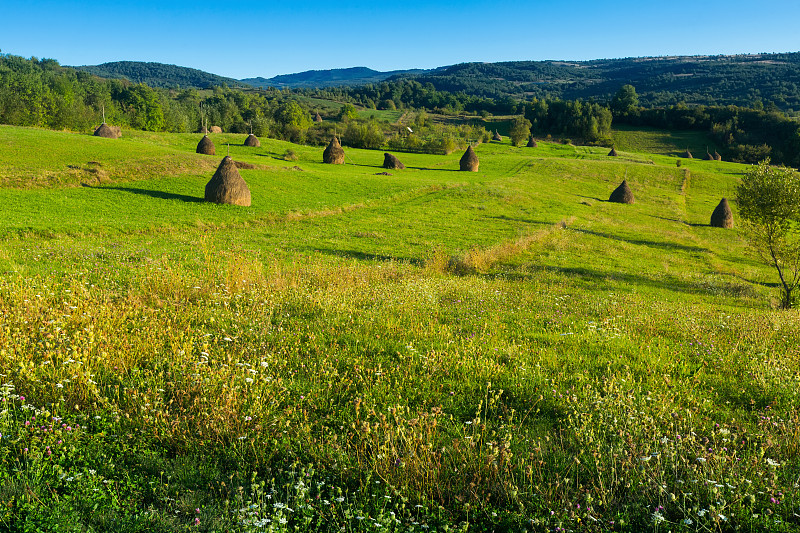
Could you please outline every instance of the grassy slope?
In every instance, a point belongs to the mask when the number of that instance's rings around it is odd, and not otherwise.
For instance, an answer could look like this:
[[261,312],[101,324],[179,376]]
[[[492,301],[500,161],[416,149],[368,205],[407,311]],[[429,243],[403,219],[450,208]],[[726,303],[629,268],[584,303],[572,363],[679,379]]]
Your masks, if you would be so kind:
[[[722,529],[734,525],[792,530],[793,483],[797,476],[798,314],[770,311],[772,272],[750,259],[739,231],[708,228],[710,213],[744,169],[741,165],[692,160],[676,168],[674,156],[631,151],[609,159],[604,149],[542,143],[535,150],[494,143],[479,146],[480,173],[456,173],[459,156],[399,154],[408,169],[377,176],[383,153],[348,149],[347,166],[321,165],[321,149],[292,146],[300,161],[280,160],[289,144],[265,139],[258,150],[231,145],[231,156],[259,167],[241,171],[254,196],[248,209],[198,203],[219,158],[193,154],[198,136],[130,132],[117,141],[46,131],[0,127],[0,165],[6,185],[0,196],[6,211],[0,234],[1,367],[12,408],[0,417],[0,459],[9,469],[0,497],[6,504],[0,524],[79,524],[105,529],[124,516],[132,531],[190,528],[254,530],[284,519],[307,530],[368,529],[374,520],[394,530],[443,529],[451,521],[488,529],[634,529],[653,527],[654,511],[678,528]],[[81,431],[39,432],[24,405],[39,407],[38,421],[57,415]],[[628,207],[603,201],[625,177],[638,201]],[[652,131],[635,141],[667,155],[682,148]],[[100,162],[110,181],[97,186],[87,161]],[[225,141],[240,144],[244,136],[215,135],[219,155]],[[107,511],[91,514],[92,500]]]

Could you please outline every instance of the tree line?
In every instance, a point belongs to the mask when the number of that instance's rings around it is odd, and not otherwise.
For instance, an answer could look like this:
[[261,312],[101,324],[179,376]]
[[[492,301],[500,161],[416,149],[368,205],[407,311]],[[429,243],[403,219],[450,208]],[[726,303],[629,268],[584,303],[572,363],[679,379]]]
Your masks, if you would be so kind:
[[[150,131],[195,132],[204,124],[220,126],[224,131],[256,134],[301,143],[324,144],[337,132],[348,145],[369,148],[385,146],[415,151],[446,152],[485,137],[479,123],[490,116],[516,117],[529,121],[532,134],[539,136],[551,135],[586,143],[609,144],[612,122],[672,129],[687,129],[706,132],[726,159],[753,163],[769,157],[775,162],[800,167],[800,125],[779,111],[731,106],[689,106],[682,104],[654,108],[640,106],[635,88],[625,84],[609,101],[575,100],[531,97],[516,100],[508,96],[493,98],[438,90],[431,84],[407,78],[356,87],[341,87],[313,90],[214,88],[208,90],[156,88],[123,80],[99,78],[88,73],[59,65],[57,61],[0,54],[0,122],[5,124],[86,131],[101,124],[103,108],[108,122],[119,126]],[[357,119],[354,104],[369,109],[395,109],[464,117],[460,125],[442,125],[423,120],[414,135],[406,136],[402,129],[385,121]],[[314,110],[306,97],[316,97],[342,103],[342,111],[333,119],[342,125],[312,123]]]

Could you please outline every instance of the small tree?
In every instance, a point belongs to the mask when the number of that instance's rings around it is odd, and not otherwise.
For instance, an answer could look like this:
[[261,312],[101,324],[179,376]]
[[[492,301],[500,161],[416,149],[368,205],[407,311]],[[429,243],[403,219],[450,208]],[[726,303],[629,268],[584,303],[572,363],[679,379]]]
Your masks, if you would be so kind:
[[784,167],[770,167],[768,159],[748,169],[740,184],[736,187],[735,196],[741,218],[744,222],[744,229],[753,250],[762,261],[776,269],[781,283],[781,307],[785,309],[791,308],[795,302],[796,296],[793,292],[800,282],[800,177],[791,169]]
[[358,113],[354,105],[347,103],[340,108],[338,116],[339,120],[343,121],[347,121],[358,117]]
[[632,85],[626,84],[619,89],[613,98],[610,104],[611,111],[615,117],[619,117],[634,116],[638,114],[638,107],[639,103],[638,96],[635,89]]
[[531,127],[532,125],[530,121],[522,116],[518,116],[513,119],[509,132],[509,136],[514,146],[519,146],[522,142],[527,140],[531,133]]

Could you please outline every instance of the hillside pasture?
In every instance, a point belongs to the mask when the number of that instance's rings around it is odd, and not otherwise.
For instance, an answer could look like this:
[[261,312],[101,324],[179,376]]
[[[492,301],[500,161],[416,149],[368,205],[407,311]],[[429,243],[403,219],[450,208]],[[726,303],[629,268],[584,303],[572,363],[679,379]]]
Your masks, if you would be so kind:
[[[346,165],[323,165],[322,150],[263,138],[261,148],[243,148],[243,135],[215,134],[216,157],[194,154],[199,135],[126,132],[117,140],[23,128],[0,127],[3,221],[0,225],[0,467],[0,530],[247,531],[676,531],[798,531],[800,336],[797,311],[776,311],[773,272],[750,257],[739,229],[710,228],[710,214],[743,173],[743,165],[692,160],[678,168],[668,151],[638,152],[630,130],[615,159],[605,149],[542,142],[535,150],[496,142],[477,146],[480,172],[457,172],[460,154],[401,154],[407,169],[382,174],[383,151],[346,149]],[[213,205],[201,201],[204,186],[229,147],[232,158],[255,166],[239,172],[251,188],[252,208]],[[607,196],[626,178],[637,200],[631,205],[609,203]],[[93,181],[84,169],[90,160],[100,163],[105,179]],[[296,152],[298,161],[282,160],[287,148]]]

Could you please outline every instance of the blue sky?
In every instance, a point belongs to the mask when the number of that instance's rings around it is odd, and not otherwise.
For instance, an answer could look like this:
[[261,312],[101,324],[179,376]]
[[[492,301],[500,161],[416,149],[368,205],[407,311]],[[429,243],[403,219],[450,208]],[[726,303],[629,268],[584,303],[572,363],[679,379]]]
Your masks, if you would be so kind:
[[154,61],[191,67],[235,78],[279,75],[307,70],[365,66],[378,70],[428,68],[472,61],[546,60],[582,60],[622,57],[800,51],[797,27],[800,22],[800,2],[787,0],[754,2],[737,0],[700,2],[679,0],[661,3],[620,0],[616,2],[550,1],[507,2],[503,0],[427,2],[414,0],[393,2],[383,0],[274,2],[268,0],[202,1],[70,1],[11,1],[0,18],[0,51],[16,55],[54,58],[64,65],[80,65],[122,60]]

